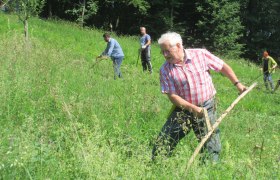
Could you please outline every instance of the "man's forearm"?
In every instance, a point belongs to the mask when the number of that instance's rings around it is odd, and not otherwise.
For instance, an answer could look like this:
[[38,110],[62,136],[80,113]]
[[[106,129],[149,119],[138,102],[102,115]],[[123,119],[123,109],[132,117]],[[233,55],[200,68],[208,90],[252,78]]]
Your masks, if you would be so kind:
[[150,40],[144,45],[147,46],[151,44],[151,40]]
[[231,82],[235,85],[239,92],[239,94],[243,93],[247,88],[241,83],[239,82],[237,77],[231,67],[225,63],[224,63],[223,67],[221,71],[224,75],[228,77],[228,80],[229,78]]
[[190,103],[179,96],[175,94],[168,94],[168,96],[171,102],[178,107],[183,108],[181,109],[185,109],[191,112],[199,112],[203,109],[195,105]]
[[234,85],[238,80],[238,79],[231,67],[225,63],[224,63],[223,67],[221,71],[227,78],[228,76],[228,78]]

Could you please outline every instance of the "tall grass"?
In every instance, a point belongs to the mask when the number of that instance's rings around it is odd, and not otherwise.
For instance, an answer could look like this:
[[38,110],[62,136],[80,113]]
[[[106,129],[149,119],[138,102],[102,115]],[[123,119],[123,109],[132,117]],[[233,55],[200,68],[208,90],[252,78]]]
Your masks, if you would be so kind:
[[[138,41],[136,37],[120,37],[114,36],[121,44],[126,56],[122,66],[124,78],[119,80],[114,80],[111,60],[101,62],[92,68],[95,56],[100,54],[106,45],[102,38],[102,32],[97,30],[81,29],[70,23],[55,21],[45,21],[37,19],[31,19],[30,25],[31,33],[31,42],[25,43],[22,34],[22,28],[15,16],[0,14],[0,21],[0,97],[1,101],[0,108],[1,125],[0,130],[0,179],[7,179],[144,179],[183,179],[185,175],[185,169],[187,161],[197,144],[195,137],[191,134],[180,142],[173,156],[169,158],[161,157],[154,164],[150,161],[152,145],[165,119],[171,104],[166,97],[160,93],[158,70],[163,61],[155,44],[152,48],[152,59],[155,73],[151,75],[142,72],[140,63],[136,68]],[[241,101],[221,125],[223,150],[220,164],[213,164],[200,165],[196,161],[190,172],[188,179],[276,179],[280,177],[279,170],[280,127],[279,114],[280,93],[272,94],[265,92],[262,84]],[[219,111],[219,115],[237,96],[237,92],[229,81],[219,74],[213,73],[214,82],[218,92],[217,96]],[[239,76],[241,81],[249,84],[259,73],[258,68],[252,64],[249,68],[244,60],[227,60]],[[274,77],[280,77],[278,72]],[[262,82],[260,77],[257,81]]]

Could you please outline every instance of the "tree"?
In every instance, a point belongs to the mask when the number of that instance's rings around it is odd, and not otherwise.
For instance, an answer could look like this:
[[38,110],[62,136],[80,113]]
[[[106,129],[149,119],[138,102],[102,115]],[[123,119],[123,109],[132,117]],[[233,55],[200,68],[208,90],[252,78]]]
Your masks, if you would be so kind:
[[76,21],[82,26],[84,26],[85,22],[85,20],[89,19],[91,16],[96,14],[98,9],[98,2],[94,0],[81,0],[76,3],[73,10],[67,10],[66,13],[69,13],[77,17]]
[[0,8],[6,7],[4,6],[11,0],[2,0],[4,1],[0,0]]
[[136,30],[138,33],[139,29],[139,25],[141,24],[141,19],[147,15],[147,12],[150,7],[149,3],[145,0],[99,0],[98,5],[99,6],[98,13],[92,18],[88,20],[89,24],[95,24],[93,25],[97,27],[106,30],[110,30],[114,31],[118,33],[127,34],[134,34]]
[[45,1],[43,0],[14,0],[16,1],[12,1],[11,4],[15,9],[19,18],[19,20],[23,23],[24,27],[24,34],[27,41],[29,37],[28,32],[28,19],[32,16],[37,16],[41,11],[44,5]]
[[279,0],[268,0],[264,3],[263,1],[259,0],[248,0],[242,1],[240,0],[242,11],[242,20],[245,27],[246,31],[244,31],[244,36],[243,41],[246,46],[245,57],[257,61],[261,58],[263,50],[269,50],[272,54],[274,56],[278,55],[279,58],[280,50],[279,44],[280,38],[280,14],[279,10],[280,8],[280,4]]
[[147,15],[142,17],[140,21],[142,25],[144,25],[148,27],[149,34],[151,34],[153,38],[157,38],[163,33],[167,31],[171,31],[182,32],[183,27],[185,24],[185,19],[179,22],[180,17],[182,17],[180,13],[185,12],[186,11],[180,11],[183,6],[185,1],[183,0],[169,0],[171,1],[163,0],[151,0],[150,2],[149,0],[150,7],[147,12]]
[[241,23],[240,16],[240,5],[237,1],[223,0],[218,1],[216,0],[201,0],[196,3],[197,7],[197,11],[200,13],[201,17],[196,25],[199,29],[199,34],[201,37],[201,45],[220,53],[225,54],[230,54],[234,56],[238,56],[242,53],[242,49],[243,45],[239,41],[242,36],[242,32],[244,28]]
[[171,1],[167,1],[161,2],[163,1],[158,1],[158,3],[160,3],[164,5],[164,8],[162,8],[163,16],[162,16],[164,21],[167,26],[169,30],[173,30],[174,29],[174,25],[175,19],[178,15],[177,9],[182,5],[182,4],[181,0],[169,0]]
[[[280,0],[266,0],[265,2],[260,0],[161,0],[64,0],[46,0],[46,5],[43,11],[40,15],[47,17],[52,17],[64,19],[71,21],[78,21],[81,25],[90,26],[94,26],[101,29],[114,31],[119,34],[130,34],[134,35],[139,33],[139,26],[146,26],[149,33],[154,39],[158,38],[161,34],[167,31],[175,31],[181,34],[185,44],[189,47],[205,47],[218,53],[236,55],[243,54],[247,58],[256,59],[264,49],[270,50],[273,56],[280,54],[280,48],[279,44],[280,38]],[[26,0],[10,0],[11,2],[28,1]],[[9,0],[1,0],[5,2]]]

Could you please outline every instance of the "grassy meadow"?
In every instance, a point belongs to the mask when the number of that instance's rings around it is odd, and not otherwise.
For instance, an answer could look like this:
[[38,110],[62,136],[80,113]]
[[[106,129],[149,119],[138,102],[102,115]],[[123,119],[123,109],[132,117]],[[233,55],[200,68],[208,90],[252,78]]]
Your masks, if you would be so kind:
[[[138,37],[118,37],[113,35],[119,42],[124,50],[125,56],[122,66],[123,79],[114,80],[112,62],[107,59],[92,67],[96,57],[107,47],[102,37],[103,31],[92,29],[82,29],[75,25],[67,22],[50,20],[48,21],[32,18],[29,23],[30,40],[26,43],[23,36],[23,26],[18,20],[16,16],[0,14],[0,161],[0,179],[280,179],[280,89],[274,94],[266,92],[261,77],[256,80],[260,84],[244,98],[224,120],[221,125],[221,138],[223,146],[220,163],[201,165],[196,160],[186,177],[185,169],[188,161],[197,144],[193,133],[183,139],[177,147],[173,156],[169,158],[161,157],[155,162],[150,161],[152,146],[165,120],[171,105],[167,97],[161,94],[159,82],[159,68],[164,61],[156,42],[152,46],[152,62],[154,71],[152,75],[142,72],[140,61],[136,68]],[[218,117],[237,96],[238,92],[228,79],[220,74],[212,72],[213,78],[217,92],[218,108]],[[231,65],[241,82],[249,86],[256,77],[260,75],[259,67],[253,64],[248,64],[245,60],[226,58],[226,62]],[[274,75],[274,80],[280,77],[280,69]]]

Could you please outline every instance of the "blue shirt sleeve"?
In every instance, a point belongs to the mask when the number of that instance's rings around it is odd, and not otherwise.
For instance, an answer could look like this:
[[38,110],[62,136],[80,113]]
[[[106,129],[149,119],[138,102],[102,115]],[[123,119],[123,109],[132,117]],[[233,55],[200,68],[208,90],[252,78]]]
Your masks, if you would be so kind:
[[116,40],[112,38],[107,44],[107,46],[105,50],[102,54],[103,55],[109,56],[112,57],[124,57],[124,54],[120,45]]
[[149,36],[148,33],[146,37],[147,41],[151,40],[150,34]]
[[115,43],[115,42],[112,38],[107,44],[107,46],[104,52],[103,51],[103,55],[111,56]]
[[150,39],[151,41],[151,39],[150,35],[146,34],[146,35],[141,37],[140,40],[140,42],[141,46],[145,45]]

